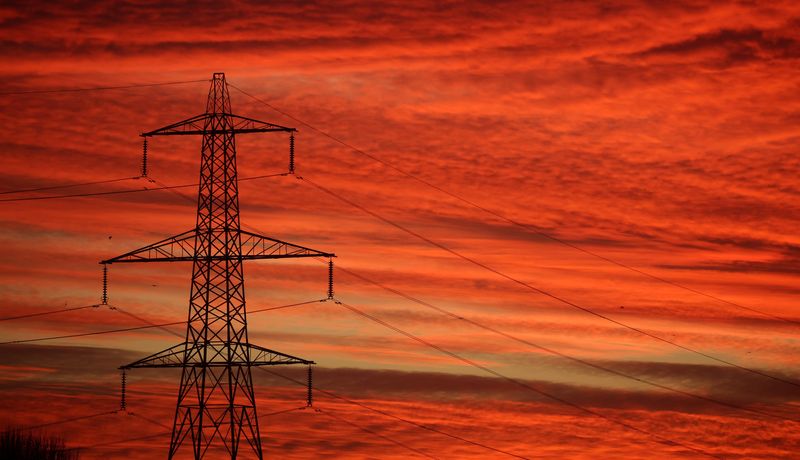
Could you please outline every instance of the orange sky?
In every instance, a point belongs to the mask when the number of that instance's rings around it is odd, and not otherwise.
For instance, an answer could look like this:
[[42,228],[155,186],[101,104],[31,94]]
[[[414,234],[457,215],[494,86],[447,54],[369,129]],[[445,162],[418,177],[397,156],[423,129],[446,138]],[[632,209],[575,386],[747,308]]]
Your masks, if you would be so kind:
[[[229,82],[337,138],[453,193],[582,248],[651,274],[794,323],[751,312],[642,276],[510,224],[418,183],[231,89],[233,112],[297,128],[298,174],[468,257],[607,317],[721,359],[789,381],[800,382],[798,293],[800,192],[797,179],[800,108],[800,7],[794,2],[612,2],[552,2],[538,7],[515,2],[344,2],[333,7],[317,2],[262,5],[243,2],[97,6],[92,2],[0,7],[0,92],[209,79],[213,71],[224,71]],[[373,218],[290,176],[241,183],[241,222],[273,237],[335,253],[340,266],[419,299],[547,348],[683,391],[800,421],[800,389],[654,340],[529,290]],[[329,302],[251,315],[251,342],[318,362],[319,386],[409,419],[527,458],[704,458],[698,454],[576,411],[434,351]],[[495,335],[338,272],[335,291],[342,300],[450,351],[606,416],[724,458],[789,458],[800,448],[797,423],[725,408],[599,371]],[[96,303],[100,295],[100,261],[193,227],[195,210],[191,201],[166,191],[83,198],[0,203],[0,317]],[[0,191],[135,176],[141,159],[140,133],[203,112],[208,82],[91,92],[1,95]],[[34,424],[116,408],[118,366],[171,345],[179,339],[159,329],[0,347],[0,423]],[[277,458],[398,458],[413,455],[395,444],[309,410],[261,419],[267,452]],[[151,322],[180,321],[186,314],[190,266],[113,265],[110,301]],[[248,308],[253,309],[325,297],[326,267],[312,261],[246,263]],[[439,458],[510,458],[320,395],[318,407]],[[119,311],[100,308],[0,323],[0,342],[142,325]],[[196,182],[199,165],[199,138],[154,138],[150,145],[150,177],[170,185]],[[164,428],[132,416],[111,415],[47,428],[76,446],[163,432]],[[179,376],[136,370],[129,402],[132,411],[170,425]],[[240,178],[285,171],[287,138],[277,134],[237,137]],[[256,381],[261,413],[302,405],[303,389],[265,375]],[[166,437],[85,450],[84,458],[150,458],[166,455]],[[154,186],[143,179],[50,192],[0,195],[0,199]]]

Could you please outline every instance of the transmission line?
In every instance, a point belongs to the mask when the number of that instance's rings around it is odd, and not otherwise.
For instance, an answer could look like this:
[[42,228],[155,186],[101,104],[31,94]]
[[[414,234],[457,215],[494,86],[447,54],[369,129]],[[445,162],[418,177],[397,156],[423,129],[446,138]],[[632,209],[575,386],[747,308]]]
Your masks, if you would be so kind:
[[24,339],[2,342],[0,342],[0,345],[19,344],[55,340],[62,339],[83,337],[133,331],[154,328],[159,328],[165,326],[184,324],[187,322],[185,321],[176,321],[176,322],[157,324],[144,326],[140,326],[109,330],[73,334],[57,336],[52,336],[29,339]]
[[[114,190],[110,191],[81,193],[74,194],[52,195],[31,197],[11,198],[0,199],[0,202],[8,202],[31,201],[83,197],[88,197],[110,195],[134,193],[185,188],[198,186],[198,183],[187,184],[171,186],[164,186],[148,188],[136,189]],[[238,179],[240,182],[288,175],[288,173],[271,174],[247,177]]]
[[[732,409],[777,419],[798,422],[798,420],[719,400],[665,385],[619,371],[548,348],[479,323],[415,298],[397,290],[376,282],[345,268],[338,266],[340,270],[414,302],[486,330],[551,354],[565,358],[596,369],[671,392],[723,406]],[[369,214],[404,231],[409,232],[405,227],[400,227],[380,216],[334,193],[328,189],[324,191]],[[762,376],[774,379],[797,386],[796,383],[754,370],[742,367],[742,370],[753,372]],[[423,237],[423,240],[451,252],[438,244]],[[190,201],[187,196],[175,191],[174,193]],[[727,365],[740,366],[723,361],[721,362]],[[157,183],[163,186],[167,185],[152,179]],[[299,178],[309,182],[311,181],[300,176]],[[322,188],[318,184],[312,183],[315,187]],[[716,358],[704,355],[703,356],[716,360]],[[411,233],[417,237],[422,235]]]
[[459,361],[538,394],[547,398],[585,413],[602,419],[630,430],[652,437],[662,444],[679,446],[697,453],[716,458],[720,457],[706,451],[667,438],[657,434],[605,415],[601,413],[547,392],[524,382],[502,374],[490,368],[448,350],[410,333],[344,302],[337,302],[343,307],[367,319],[407,337],[421,344],[436,350]]
[[[0,342],[1,345],[28,343],[61,339],[73,338],[108,334],[126,332],[155,328],[162,328],[168,326],[186,324],[188,321],[174,321],[174,322],[155,324],[151,323],[145,326],[137,326],[117,329],[74,334],[15,340],[3,342]],[[315,303],[323,302],[327,299],[322,299],[278,306],[274,307],[268,307],[250,311],[249,314],[275,310],[305,305]]]
[[[544,392],[524,383],[503,375],[493,370],[462,357],[413,335],[393,326],[386,322],[355,308],[356,307],[339,302],[344,307],[367,318],[406,336],[448,355],[492,374],[496,376],[530,389],[538,393],[560,402],[566,402],[564,400]],[[666,439],[654,434],[608,417],[591,410],[566,401],[567,404],[573,407],[579,408],[584,411],[600,417],[612,422],[647,435],[653,436],[664,441]],[[327,299],[312,301],[265,308],[254,310],[251,313],[287,308],[306,304],[326,301]],[[666,440],[666,442],[672,442],[688,449],[714,457],[714,455],[696,449],[690,446],[685,446],[676,442]],[[301,384],[303,383],[295,380],[265,369],[261,368],[262,370],[297,383]],[[329,395],[351,402],[353,402],[334,394],[323,390],[317,389],[317,390]],[[500,452],[507,453],[487,446],[475,443],[471,441],[466,441],[468,442]],[[721,404],[734,408],[739,408],[745,410],[749,409],[723,403]],[[771,414],[754,411],[762,415],[777,417]],[[134,315],[133,317],[141,321],[147,321]],[[155,327],[166,326],[165,325],[151,325],[147,327]],[[710,399],[706,399],[711,402],[718,402]],[[416,423],[410,422],[416,425]]]
[[40,90],[24,90],[6,91],[0,92],[0,95],[22,95],[39,94],[62,93],[96,91],[137,88],[152,87],[186,84],[189,83],[208,82],[210,80],[205,79],[201,80],[191,80],[153,83],[145,84],[139,84],[108,86],[87,87],[75,88],[44,89]]
[[189,196],[188,195],[170,187],[169,185],[154,178],[150,177],[149,180],[154,183],[167,190],[174,195],[180,197],[188,202],[196,205],[197,201],[196,199]]
[[[116,307],[116,310],[126,314],[139,321],[147,323],[146,326],[133,327],[110,330],[76,334],[1,342],[0,345],[27,343],[60,339],[90,336],[156,328],[163,329],[167,326],[185,324],[187,321],[178,321],[167,323],[155,324],[145,319]],[[320,392],[327,395],[401,421],[437,433],[471,444],[500,453],[523,459],[526,458],[502,450],[430,427],[378,410],[340,396],[328,391],[316,388]],[[329,299],[321,299],[272,307],[266,307],[252,310],[247,313],[251,314],[276,310],[317,303],[325,302]],[[273,372],[267,369],[258,367],[262,370],[304,386],[307,384]],[[76,420],[94,417],[110,413],[117,413],[113,411],[89,416],[76,418]],[[129,439],[136,440],[159,436],[160,433],[143,438]],[[62,423],[73,420],[69,420],[53,423]],[[175,335],[173,331],[166,330]]]
[[109,308],[119,312],[134,319],[149,325],[155,328],[158,328],[170,334],[183,339],[184,336],[166,327],[152,322],[139,316],[125,310],[120,307],[114,306],[109,305]]
[[32,188],[4,191],[0,192],[0,195],[21,193],[42,191],[77,187],[81,186],[105,184],[125,181],[130,180],[140,179],[139,175],[138,176],[129,177],[114,179],[103,180],[79,183],[67,184],[63,185],[47,186]]
[[[553,355],[558,356],[601,371],[688,397],[723,406],[730,409],[738,410],[770,418],[788,421],[800,422],[799,420],[720,400],[672,387],[629,374],[579,358],[561,352],[529,341],[461,316],[416,298],[405,293],[368,278],[353,271],[337,265],[337,268],[353,276],[418,304],[434,310],[451,317],[488,331]],[[191,199],[178,191],[174,191],[175,194],[190,201]],[[154,179],[150,179],[162,186],[167,185]]]
[[[177,190],[171,189],[167,189],[172,193],[177,196],[183,199],[189,203],[196,204],[196,200],[189,196]],[[260,229],[251,225],[245,224],[241,224],[241,227],[249,230],[254,232],[263,234],[268,233]],[[151,177],[150,181],[159,185],[163,187],[170,187],[167,184],[156,179]],[[289,173],[279,174],[282,175],[289,175]]]
[[154,424],[160,426],[169,430],[171,430],[172,427],[168,425],[158,421],[131,411],[124,412],[128,415],[136,417],[146,421],[152,424]]
[[314,182],[307,178],[297,176],[302,180],[317,189],[383,222],[482,269],[495,274],[527,289],[545,296],[571,307],[629,330],[675,347],[720,363],[757,375],[800,388],[800,383],[737,364],[732,362],[680,344],[672,340],[664,338],[654,333],[648,332],[573,302],[500,271],[420,234],[402,225],[388,219],[340,195],[325,187]]
[[117,413],[115,409],[114,411],[105,411],[93,414],[81,416],[67,418],[45,423],[41,424],[28,426],[24,426],[23,429],[28,430],[33,430],[41,428],[60,424],[67,423],[84,420]]
[[0,318],[0,322],[5,321],[21,319],[48,315],[66,312],[76,311],[91,308],[97,308],[101,306],[100,304],[94,304],[92,305],[86,305],[78,307],[74,307],[47,311],[21,315],[15,316],[4,317]]
[[[131,189],[107,191],[101,192],[93,192],[70,194],[29,197],[13,198],[8,198],[0,199],[0,202],[10,202],[33,201],[68,198],[87,197],[135,193],[168,189],[164,187],[152,187],[154,188]],[[195,186],[199,184],[187,184],[168,187],[171,188],[183,188]]]
[[169,432],[162,432],[146,435],[141,436],[122,439],[114,441],[103,442],[94,444],[71,448],[69,450],[88,450],[103,447],[127,443],[137,441],[152,439],[172,434],[170,430]]
[[[104,192],[76,193],[64,195],[57,195],[37,196],[18,198],[6,198],[0,199],[0,202],[25,201],[53,200],[63,198],[73,198],[108,195],[117,195],[127,193],[152,192],[158,190],[168,190],[180,188],[195,187],[199,184],[195,183],[191,184],[176,185],[157,187],[136,189],[120,190],[112,190]],[[241,182],[250,180],[263,179],[270,177],[286,176],[289,173],[279,173],[277,174],[266,174],[258,176],[244,177],[238,180]]]
[[580,358],[541,345],[452,312],[440,307],[419,299],[408,294],[338,265],[337,269],[366,282],[420,305],[487,331],[541,351],[617,376],[688,397],[737,410],[781,420],[796,422],[800,422],[800,420],[771,413],[728,402],[666,385],[620,371]]
[[658,276],[590,250],[550,234],[533,225],[521,223],[499,212],[492,210],[437,185],[376,156],[354,146],[288,113],[228,82],[228,85],[245,95],[273,110],[303,125],[360,155],[364,156],[426,186],[451,197],[485,213],[489,214],[513,225],[606,262],[649,278],[737,308],[785,322],[800,325],[800,321],[771,313],[722,298],[674,281]]

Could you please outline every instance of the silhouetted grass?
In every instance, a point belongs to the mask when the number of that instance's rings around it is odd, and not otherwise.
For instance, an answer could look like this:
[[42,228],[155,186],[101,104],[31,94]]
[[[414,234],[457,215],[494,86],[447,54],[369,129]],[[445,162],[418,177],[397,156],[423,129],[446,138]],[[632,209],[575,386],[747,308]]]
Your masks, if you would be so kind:
[[78,450],[68,450],[63,439],[59,437],[33,433],[32,432],[15,427],[4,429],[0,436],[0,460],[78,460]]

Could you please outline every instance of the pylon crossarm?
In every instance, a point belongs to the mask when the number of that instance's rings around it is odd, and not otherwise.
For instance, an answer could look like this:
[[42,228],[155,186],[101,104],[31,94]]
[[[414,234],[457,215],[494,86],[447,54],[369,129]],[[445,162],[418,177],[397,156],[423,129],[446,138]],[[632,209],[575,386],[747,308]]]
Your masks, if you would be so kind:
[[102,264],[140,262],[154,262],[189,261],[194,260],[194,241],[196,232],[194,229],[165,239],[152,244],[100,262]]
[[315,362],[307,360],[283,353],[255,345],[249,344],[250,354],[250,365],[254,366],[300,364],[315,364]]
[[140,134],[141,137],[148,137],[160,135],[171,135],[190,134],[198,130],[202,131],[206,119],[208,118],[209,114],[200,114],[172,124],[147,132]]
[[184,360],[184,356],[187,344],[185,343],[181,343],[174,346],[126,365],[120,366],[119,369],[147,368],[164,367],[182,367]]
[[[234,361],[220,360],[212,360],[204,362],[196,362],[185,359],[186,351],[190,351],[190,355],[197,355],[191,351],[201,345],[181,343],[129,364],[120,366],[120,369],[149,368],[165,368],[191,366],[214,367],[224,367],[232,364],[246,366],[286,365],[295,364],[315,364],[314,362],[266,348],[250,344],[246,345],[240,344],[236,348],[249,348],[249,360]],[[208,345],[217,351],[221,351],[226,347],[222,342]],[[211,355],[220,355],[218,352]]]
[[283,258],[310,257],[335,257],[335,254],[324,252],[253,233],[241,230],[241,243],[242,259],[260,259]]
[[[282,126],[250,118],[228,113],[208,113],[199,115],[147,132],[141,134],[140,137],[146,137],[172,135],[194,135],[217,134],[240,134],[266,132],[293,132],[297,129]],[[224,128],[218,128],[209,129],[206,120],[215,117],[224,117],[228,119],[230,123]]]
[[286,127],[238,115],[228,114],[232,122],[235,134],[261,132],[274,132],[278,131],[289,132],[297,132],[295,128]]
[[[190,230],[110,259],[104,260],[99,263],[103,264],[145,262],[173,262],[192,261],[196,260],[194,247],[196,231]],[[335,254],[328,253],[245,231],[240,231],[241,241],[241,260],[270,259],[312,257],[335,257]],[[203,260],[219,260],[228,259],[230,256],[220,255],[203,257]]]

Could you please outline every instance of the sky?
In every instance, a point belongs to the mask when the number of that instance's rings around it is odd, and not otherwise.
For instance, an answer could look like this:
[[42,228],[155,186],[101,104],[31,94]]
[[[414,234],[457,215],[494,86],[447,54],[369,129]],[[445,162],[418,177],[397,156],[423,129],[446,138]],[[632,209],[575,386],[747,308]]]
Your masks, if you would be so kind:
[[[305,389],[273,374],[254,372],[265,453],[277,458],[528,458],[532,459],[791,458],[800,448],[800,289],[800,184],[797,180],[800,107],[800,4],[787,1],[763,2],[403,2],[336,2],[112,2],[7,2],[0,6],[0,125],[0,300],[0,343],[180,321],[186,316],[191,268],[185,264],[116,264],[109,273],[109,305],[8,321],[12,317],[99,303],[102,271],[97,262],[193,228],[196,210],[194,188],[41,200],[8,200],[192,184],[198,178],[200,139],[181,136],[152,138],[148,154],[149,178],[140,178],[141,133],[203,112],[211,73],[225,72],[235,113],[297,129],[297,174],[241,182],[241,220],[248,230],[336,254],[335,297],[474,365],[375,323],[331,301],[251,314],[250,342],[315,361],[315,386],[348,400],[317,391],[315,408],[268,415],[305,405]],[[129,373],[128,412],[79,418],[119,408],[119,366],[180,342],[181,326],[119,333],[0,345],[0,426],[35,425],[80,418],[40,428],[82,449],[81,459],[166,457],[168,436],[173,414],[179,379],[177,372],[139,369]],[[245,262],[247,305],[252,310],[326,298],[327,270],[318,260]],[[237,136],[239,177],[284,173],[288,165],[288,138],[282,133]],[[124,178],[117,182],[21,193],[9,191]],[[66,92],[34,91],[168,83],[172,85]],[[305,369],[275,368],[275,372],[302,381]]]

